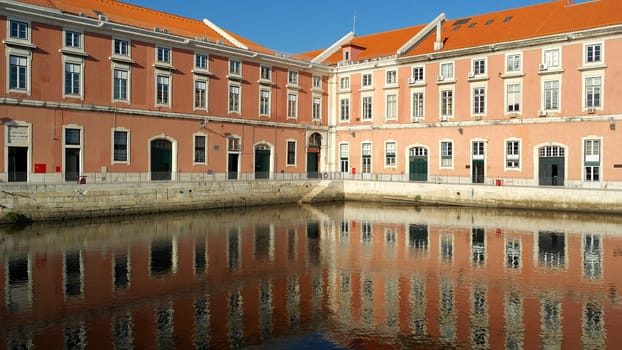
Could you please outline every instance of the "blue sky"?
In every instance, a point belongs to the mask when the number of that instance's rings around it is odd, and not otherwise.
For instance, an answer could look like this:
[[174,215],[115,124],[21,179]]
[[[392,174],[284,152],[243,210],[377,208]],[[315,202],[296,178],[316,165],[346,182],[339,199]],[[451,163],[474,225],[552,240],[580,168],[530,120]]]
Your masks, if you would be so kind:
[[356,14],[356,35],[362,35],[427,23],[443,12],[451,19],[540,3],[548,0],[351,0],[320,0],[306,1],[288,0],[240,1],[236,2],[224,0],[120,0],[133,4],[200,20],[207,18],[219,26],[269,48],[286,53],[299,53],[327,47],[352,30],[354,17]]

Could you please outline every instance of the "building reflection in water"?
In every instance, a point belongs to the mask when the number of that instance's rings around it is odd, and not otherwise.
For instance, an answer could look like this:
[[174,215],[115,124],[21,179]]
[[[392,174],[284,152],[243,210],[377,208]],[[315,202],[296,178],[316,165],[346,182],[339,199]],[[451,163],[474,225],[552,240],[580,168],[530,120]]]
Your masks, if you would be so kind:
[[221,349],[259,346],[291,348],[306,344],[320,347],[369,349],[373,348],[454,347],[477,349],[501,348],[512,349],[611,348],[622,341],[622,305],[618,288],[622,280],[622,220],[612,217],[527,213],[440,208],[381,208],[355,204],[316,207],[241,209],[53,225],[35,224],[16,234],[0,236],[0,301],[0,342],[9,349],[60,348],[71,349],[101,348],[126,349]]

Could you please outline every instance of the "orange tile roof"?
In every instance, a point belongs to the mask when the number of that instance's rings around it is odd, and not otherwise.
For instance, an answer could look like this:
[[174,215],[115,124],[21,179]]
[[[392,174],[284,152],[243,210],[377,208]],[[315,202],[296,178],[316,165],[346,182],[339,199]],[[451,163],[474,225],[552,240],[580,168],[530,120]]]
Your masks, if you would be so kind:
[[[535,5],[457,19],[449,19],[443,23],[442,30],[443,50],[433,51],[435,36],[433,32],[403,56],[412,56],[434,53],[498,43],[515,41],[618,24],[622,24],[622,0],[594,0],[567,6],[567,0],[559,0]],[[351,43],[367,48],[352,60],[356,61],[377,57],[383,57],[395,55],[398,49],[426,25],[416,26],[363,36],[354,38]],[[329,64],[335,64],[341,60],[341,52],[338,51],[323,62]],[[319,50],[302,54],[306,57],[323,51]]]
[[[168,29],[169,34],[190,38],[207,37],[213,42],[220,40],[227,46],[235,46],[235,45],[201,21],[154,10],[114,0],[17,0],[21,2],[60,10],[64,12],[77,15],[81,13],[92,18],[97,18],[95,11],[101,12],[112,22],[150,30],[156,27]],[[227,31],[227,33],[245,45],[251,50],[271,54],[275,52],[258,44]]]

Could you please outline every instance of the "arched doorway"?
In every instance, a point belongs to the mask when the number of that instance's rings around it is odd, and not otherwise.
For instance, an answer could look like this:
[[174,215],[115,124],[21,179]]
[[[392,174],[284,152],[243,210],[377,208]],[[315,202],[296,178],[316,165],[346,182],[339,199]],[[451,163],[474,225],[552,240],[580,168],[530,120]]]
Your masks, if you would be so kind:
[[539,185],[544,186],[564,186],[565,176],[565,149],[560,146],[546,146],[539,148]]
[[428,152],[426,148],[422,147],[414,147],[409,149],[409,181],[428,181]]
[[321,135],[317,133],[313,133],[308,137],[307,148],[307,178],[319,178],[319,158],[321,146]]
[[270,176],[270,157],[271,155],[270,146],[266,144],[259,144],[255,146],[255,179],[268,179]]
[[170,181],[172,178],[173,152],[172,142],[166,139],[158,138],[160,139],[155,139],[150,142],[150,162],[151,180],[166,180]]

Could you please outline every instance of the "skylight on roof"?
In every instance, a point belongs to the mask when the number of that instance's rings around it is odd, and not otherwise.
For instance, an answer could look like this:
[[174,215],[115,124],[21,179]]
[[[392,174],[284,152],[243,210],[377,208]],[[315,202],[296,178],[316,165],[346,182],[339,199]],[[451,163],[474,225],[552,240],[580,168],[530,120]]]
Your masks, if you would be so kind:
[[460,25],[456,25],[453,27],[453,31],[458,31],[456,30],[460,29],[461,26]]
[[473,23],[469,24],[468,28],[472,28],[478,23],[476,22],[471,22]]
[[508,16],[502,21],[504,22],[508,22],[514,17],[512,16]]
[[487,21],[486,20],[485,25],[489,25],[493,23],[494,21],[494,19],[491,19]]
[[470,16],[469,18],[465,18],[456,20],[456,22],[452,25],[457,26],[468,23],[471,20]]

